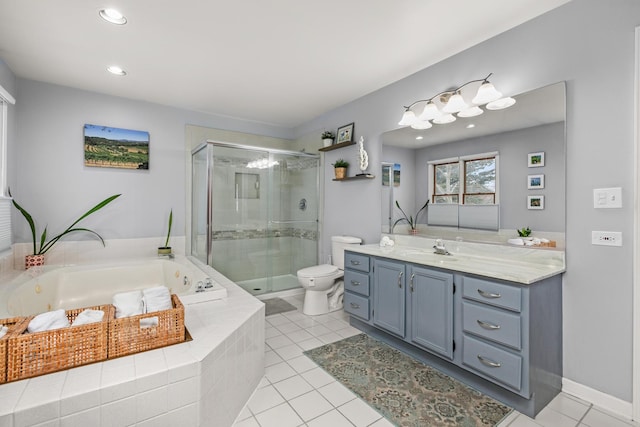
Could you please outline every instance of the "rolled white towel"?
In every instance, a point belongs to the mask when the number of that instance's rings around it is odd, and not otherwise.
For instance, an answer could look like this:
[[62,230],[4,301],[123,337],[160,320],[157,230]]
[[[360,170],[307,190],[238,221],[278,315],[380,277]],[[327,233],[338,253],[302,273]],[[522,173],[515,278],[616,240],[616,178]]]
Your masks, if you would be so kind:
[[159,286],[151,288],[143,289],[143,298],[145,306],[145,312],[148,313],[165,310],[172,309],[173,307],[170,292],[168,288],[164,286]]
[[45,331],[67,327],[70,325],[64,309],[60,309],[54,311],[46,312],[35,316],[29,323],[27,330],[30,333]]
[[98,310],[86,309],[77,315],[75,320],[73,321],[72,326],[77,326],[89,324],[99,322],[101,322],[104,316],[104,311]]
[[0,338],[4,337],[7,333],[8,331],[8,327],[3,325],[0,328]]
[[133,291],[115,294],[112,299],[112,303],[116,309],[116,318],[120,318],[143,314],[144,310],[144,306],[141,291],[137,290],[138,291]]

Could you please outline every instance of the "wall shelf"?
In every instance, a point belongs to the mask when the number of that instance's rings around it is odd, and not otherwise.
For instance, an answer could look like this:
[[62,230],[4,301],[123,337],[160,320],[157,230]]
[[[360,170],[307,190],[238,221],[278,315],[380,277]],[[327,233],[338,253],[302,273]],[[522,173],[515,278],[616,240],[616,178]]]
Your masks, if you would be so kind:
[[333,181],[350,181],[357,180],[370,179],[374,179],[375,177],[375,175],[367,174],[365,175],[358,175],[354,176],[346,177],[342,179],[333,179]]
[[330,151],[356,144],[356,142],[352,141],[348,142],[347,142],[336,144],[331,145],[331,146],[319,148],[318,151],[324,152],[329,151]]

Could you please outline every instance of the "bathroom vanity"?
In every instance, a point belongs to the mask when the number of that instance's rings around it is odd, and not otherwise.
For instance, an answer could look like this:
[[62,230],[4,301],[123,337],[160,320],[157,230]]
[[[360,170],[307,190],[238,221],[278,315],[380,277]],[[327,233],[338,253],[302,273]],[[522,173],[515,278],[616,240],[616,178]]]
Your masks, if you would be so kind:
[[423,247],[396,246],[391,248],[369,245],[349,248],[345,255],[345,285],[344,310],[351,315],[351,324],[373,336],[435,367],[533,418],[561,390],[562,370],[562,273],[564,269],[564,252],[455,242],[456,251],[451,255],[435,255],[430,247],[430,239],[421,239]]

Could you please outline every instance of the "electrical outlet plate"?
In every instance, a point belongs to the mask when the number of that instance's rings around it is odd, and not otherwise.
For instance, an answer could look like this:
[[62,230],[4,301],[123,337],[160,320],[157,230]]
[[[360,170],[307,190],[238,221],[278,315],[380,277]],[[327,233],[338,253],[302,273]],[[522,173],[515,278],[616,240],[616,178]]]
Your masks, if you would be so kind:
[[622,246],[622,232],[602,231],[592,231],[592,245],[617,246]]
[[620,186],[615,188],[611,188],[593,189],[593,196],[594,208],[598,209],[605,208],[622,208],[621,190]]

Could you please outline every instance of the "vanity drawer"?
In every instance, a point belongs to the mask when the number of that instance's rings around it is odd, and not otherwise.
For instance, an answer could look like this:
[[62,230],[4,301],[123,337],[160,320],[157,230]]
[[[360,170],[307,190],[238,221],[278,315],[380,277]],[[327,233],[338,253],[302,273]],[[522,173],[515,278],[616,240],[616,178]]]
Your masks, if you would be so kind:
[[522,364],[522,358],[519,356],[480,341],[465,335],[463,338],[462,362],[473,369],[517,390],[521,390]]
[[369,320],[369,301],[367,298],[348,292],[344,292],[344,308],[345,312],[346,312],[359,317],[365,320]]
[[355,292],[361,294],[365,296],[369,296],[369,275],[364,273],[346,270],[344,274],[344,284],[345,290]]
[[516,314],[498,310],[493,308],[464,301],[462,306],[463,326],[464,331],[468,332],[510,347],[519,350],[522,348],[521,335],[521,316]]
[[348,252],[345,252],[345,269],[349,268],[366,272],[369,272],[369,262],[370,258],[366,255],[361,255]]
[[463,278],[463,297],[469,299],[519,312],[521,311],[522,290],[518,287],[499,283],[465,276]]

